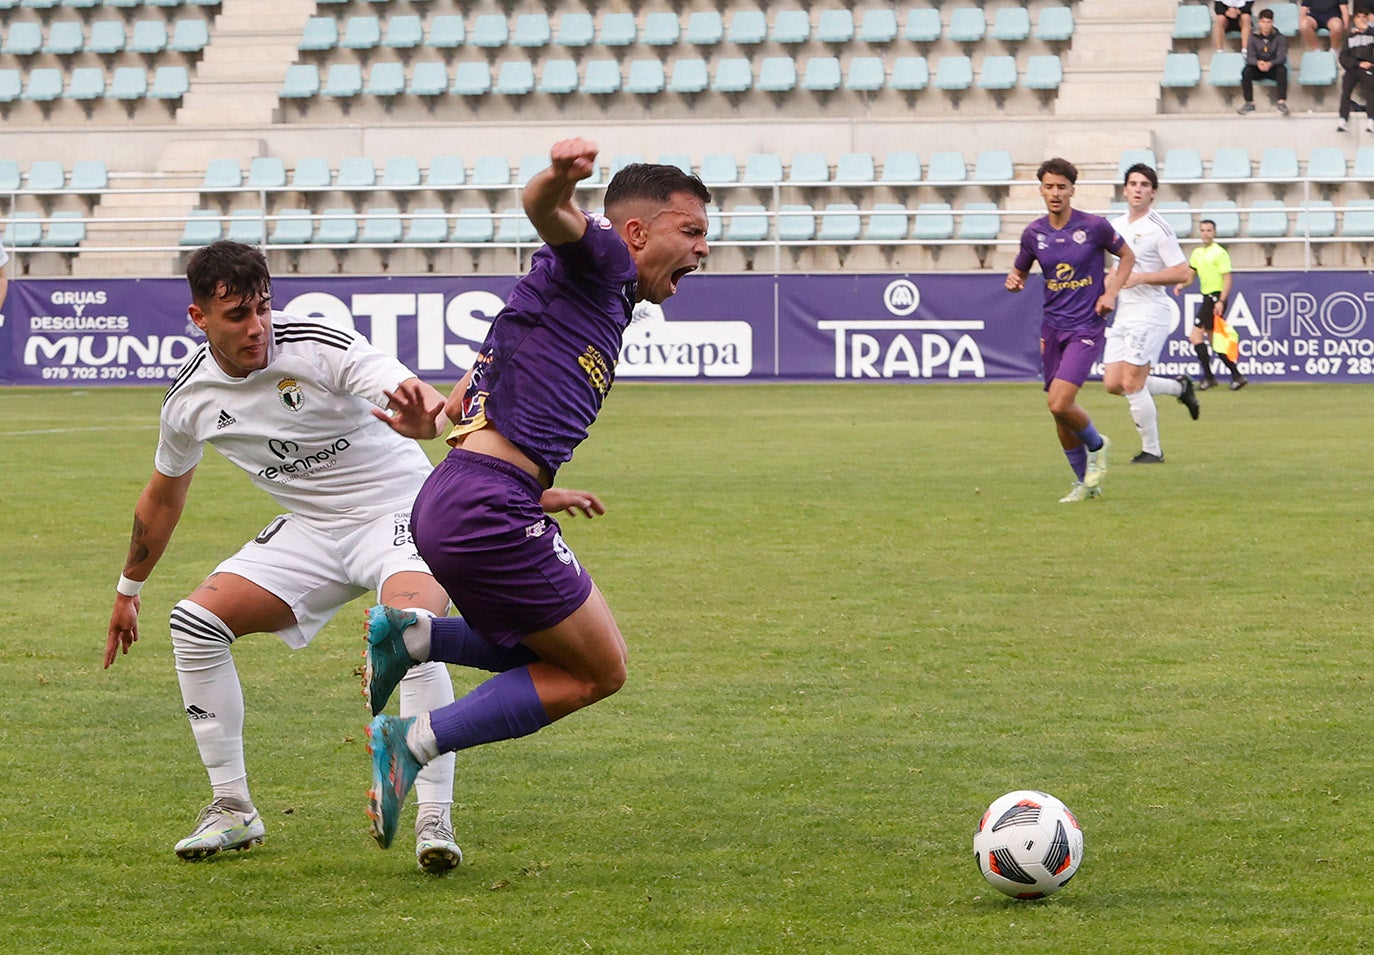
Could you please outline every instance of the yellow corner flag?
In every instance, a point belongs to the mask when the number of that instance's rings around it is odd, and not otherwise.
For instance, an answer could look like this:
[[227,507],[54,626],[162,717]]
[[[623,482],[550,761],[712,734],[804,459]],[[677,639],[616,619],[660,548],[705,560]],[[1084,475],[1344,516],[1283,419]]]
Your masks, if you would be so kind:
[[1212,335],[1212,349],[1219,355],[1224,354],[1233,362],[1238,361],[1238,332],[1226,323],[1219,315],[1214,320]]

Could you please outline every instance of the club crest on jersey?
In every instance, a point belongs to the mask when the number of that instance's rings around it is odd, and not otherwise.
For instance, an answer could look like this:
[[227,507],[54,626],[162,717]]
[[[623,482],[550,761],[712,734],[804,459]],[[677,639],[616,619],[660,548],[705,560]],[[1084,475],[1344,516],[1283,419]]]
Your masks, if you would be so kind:
[[284,377],[277,382],[279,397],[284,407],[293,412],[300,410],[304,403],[304,394],[296,379],[289,377]]
[[1074,232],[1072,237],[1074,242],[1081,245],[1087,241],[1087,235],[1086,231],[1082,229],[1079,229]]

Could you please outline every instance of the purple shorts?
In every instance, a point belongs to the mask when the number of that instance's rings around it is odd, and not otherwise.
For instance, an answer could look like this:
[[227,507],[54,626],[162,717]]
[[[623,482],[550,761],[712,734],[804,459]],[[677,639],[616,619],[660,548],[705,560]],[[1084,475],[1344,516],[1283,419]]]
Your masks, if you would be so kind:
[[506,648],[518,644],[524,636],[552,627],[576,611],[592,593],[592,580],[562,538],[558,523],[540,508],[541,485],[519,468],[502,460],[458,448],[450,452],[427,479],[412,508],[411,527],[417,549],[467,622],[483,637]]
[[1044,390],[1048,391],[1051,380],[1058,379],[1081,387],[1089,377],[1091,366],[1101,358],[1105,342],[1104,330],[1060,330],[1042,324],[1041,337],[1041,352],[1044,382]]

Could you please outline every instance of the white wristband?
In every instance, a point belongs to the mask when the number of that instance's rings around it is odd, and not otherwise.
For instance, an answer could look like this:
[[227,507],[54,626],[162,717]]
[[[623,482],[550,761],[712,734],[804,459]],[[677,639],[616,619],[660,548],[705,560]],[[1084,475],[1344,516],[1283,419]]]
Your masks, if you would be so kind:
[[128,597],[138,596],[145,582],[133,580],[121,574],[116,589],[118,594]]

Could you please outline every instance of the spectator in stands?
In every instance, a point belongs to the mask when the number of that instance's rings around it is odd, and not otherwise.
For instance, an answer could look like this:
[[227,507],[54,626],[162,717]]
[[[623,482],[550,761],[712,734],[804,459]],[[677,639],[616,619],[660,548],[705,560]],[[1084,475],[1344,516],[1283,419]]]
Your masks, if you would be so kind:
[[1246,64],[1242,72],[1242,91],[1244,102],[1237,112],[1246,114],[1254,112],[1254,83],[1258,80],[1274,80],[1277,85],[1277,97],[1276,108],[1282,115],[1288,115],[1289,111],[1286,101],[1288,78],[1286,38],[1275,29],[1273,11],[1266,8],[1259,13],[1259,28],[1250,38],[1246,51]]
[[[1101,494],[1100,483],[1106,472],[1109,440],[1097,431],[1085,409],[1077,404],[1077,394],[1102,354],[1107,315],[1115,308],[1117,293],[1136,263],[1133,252],[1105,218],[1074,209],[1071,204],[1077,177],[1076,166],[1063,158],[1053,158],[1042,163],[1036,175],[1048,214],[1031,222],[1023,232],[1019,252],[1005,281],[1006,290],[1015,293],[1023,291],[1032,263],[1039,262],[1044,279],[1044,297],[1040,339],[1044,385],[1049,410],[1054,419],[1059,440],[1076,480],[1060,503],[1075,503],[1089,500]],[[1107,252],[1120,257],[1120,266],[1108,277],[1104,260]]]
[[7,294],[8,288],[8,282],[7,273],[5,268],[9,257],[1,241],[0,244],[0,314],[3,314],[3,308]]
[[1358,86],[1367,118],[1365,128],[1366,132],[1374,132],[1374,112],[1369,104],[1374,103],[1374,28],[1371,28],[1369,12],[1361,8],[1356,10],[1352,18],[1352,28],[1340,50],[1339,59],[1345,71],[1342,80],[1337,131],[1347,131],[1350,112],[1355,106],[1351,95]]
[[1320,50],[1320,42],[1317,35],[1317,31],[1324,28],[1329,31],[1332,51],[1341,49],[1344,36],[1350,22],[1350,5],[1329,0],[1315,0],[1311,2],[1300,5],[1300,32],[1307,49]]
[[[1192,275],[1199,280],[1202,297],[1189,332],[1189,338],[1198,357],[1203,378],[1196,384],[1197,390],[1208,390],[1218,385],[1212,369],[1208,345],[1216,320],[1222,317],[1232,289],[1232,269],[1229,254],[1221,245],[1215,242],[1216,225],[1214,220],[1204,219],[1198,224],[1202,245],[1193,251],[1188,262]],[[1232,377],[1231,390],[1238,390],[1248,382],[1229,355],[1218,351],[1217,356],[1227,365]],[[1174,294],[1179,295],[1192,282],[1192,278],[1174,286]]]
[[1184,375],[1173,378],[1151,374],[1175,323],[1174,311],[1165,287],[1191,279],[1191,272],[1174,231],[1167,221],[1151,211],[1158,186],[1157,172],[1146,163],[1134,164],[1126,171],[1122,186],[1129,210],[1112,220],[1113,227],[1135,254],[1135,266],[1122,284],[1117,313],[1106,333],[1104,385],[1109,393],[1125,397],[1143,448],[1131,464],[1164,463],[1160,439],[1155,394],[1171,395],[1186,407],[1194,421],[1199,417],[1199,406],[1191,379]]
[[1213,4],[1214,10],[1213,40],[1216,51],[1223,52],[1225,43],[1225,37],[1228,32],[1240,32],[1240,48],[1243,53],[1248,45],[1252,30],[1252,14],[1253,0],[1218,0]]

